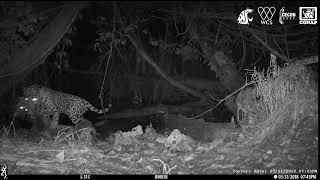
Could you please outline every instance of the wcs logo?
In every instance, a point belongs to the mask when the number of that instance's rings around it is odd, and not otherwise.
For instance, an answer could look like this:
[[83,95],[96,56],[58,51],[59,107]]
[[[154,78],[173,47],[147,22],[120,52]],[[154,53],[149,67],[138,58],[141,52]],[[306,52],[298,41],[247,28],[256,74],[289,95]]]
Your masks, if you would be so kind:
[[261,18],[261,24],[270,25],[272,25],[273,24],[272,19],[276,11],[276,8],[274,7],[258,7],[258,9],[257,9],[259,14]]

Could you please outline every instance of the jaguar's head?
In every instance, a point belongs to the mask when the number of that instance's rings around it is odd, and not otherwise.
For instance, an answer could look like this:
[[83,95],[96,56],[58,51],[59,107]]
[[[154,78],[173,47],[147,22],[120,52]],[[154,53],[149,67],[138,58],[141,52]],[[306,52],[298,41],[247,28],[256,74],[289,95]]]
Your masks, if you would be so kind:
[[42,87],[39,85],[33,85],[23,88],[23,93],[25,97],[37,97],[39,94]]
[[30,108],[38,101],[38,98],[29,98],[21,97],[20,96],[19,101],[17,104],[17,108],[14,115],[17,116],[23,116],[27,113],[30,112]]

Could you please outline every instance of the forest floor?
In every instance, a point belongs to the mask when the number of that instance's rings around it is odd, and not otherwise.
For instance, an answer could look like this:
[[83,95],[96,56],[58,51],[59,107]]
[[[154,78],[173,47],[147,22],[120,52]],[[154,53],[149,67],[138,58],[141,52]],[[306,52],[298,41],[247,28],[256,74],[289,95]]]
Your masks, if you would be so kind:
[[5,137],[1,138],[0,145],[0,165],[6,165],[8,169],[8,175],[17,174],[94,174],[312,174],[317,173],[318,165],[318,126],[314,126],[314,119],[310,118],[301,122],[294,136],[285,136],[280,139],[266,141],[262,144],[253,144],[254,137],[250,137],[252,131],[256,131],[256,125],[244,125],[240,128],[234,128],[234,132],[228,133],[228,135],[216,139],[211,142],[206,143],[194,140],[191,138],[182,134],[177,130],[172,131],[170,135],[163,135],[156,133],[154,129],[150,126],[145,132],[135,129],[132,134],[118,133],[105,139],[95,139],[91,146],[78,143],[72,143],[58,144],[53,140],[42,136],[37,133],[22,129],[16,131],[15,138]]

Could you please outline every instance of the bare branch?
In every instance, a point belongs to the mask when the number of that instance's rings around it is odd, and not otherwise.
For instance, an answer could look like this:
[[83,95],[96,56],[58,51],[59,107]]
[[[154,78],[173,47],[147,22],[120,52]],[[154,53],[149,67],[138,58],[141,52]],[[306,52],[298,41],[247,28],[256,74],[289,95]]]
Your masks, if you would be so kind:
[[200,114],[193,117],[187,118],[185,119],[196,119],[206,114],[214,109],[227,99],[229,98],[239,91],[240,91],[246,87],[250,85],[255,83],[254,80],[253,82],[247,83],[243,86],[230,94],[221,100],[213,107]]
[[[177,28],[177,34],[178,32],[177,36],[179,36],[183,35],[188,32],[188,31],[190,28],[192,24],[193,20],[191,20],[188,26],[184,32],[180,33]],[[176,27],[176,23],[175,21],[175,25]]]
[[[107,72],[110,60],[112,55],[114,42],[115,32],[115,20],[116,12],[115,1],[114,4],[114,17],[113,21],[114,20],[113,24],[112,39],[110,45],[110,49],[108,58],[106,67],[105,68],[104,75],[100,90],[99,97],[102,108],[105,109],[104,106],[103,97],[102,99],[103,90],[105,83]],[[102,112],[104,112],[105,120],[106,122],[107,118],[105,111]]]
[[281,52],[283,56],[287,58],[288,59],[288,57],[286,57],[282,50],[278,44],[275,40],[276,39],[273,39],[275,43]]
[[219,26],[218,31],[216,35],[215,44],[216,45],[218,37],[220,31],[221,25],[221,23],[219,23]]
[[241,36],[241,37],[243,48],[242,62],[240,67],[239,70],[240,71],[241,71],[243,64],[245,60],[246,45],[245,43],[241,29],[239,27],[239,29]]
[[285,26],[283,26],[284,34],[285,44],[287,53],[287,57],[290,58],[288,47],[287,37],[286,32]]

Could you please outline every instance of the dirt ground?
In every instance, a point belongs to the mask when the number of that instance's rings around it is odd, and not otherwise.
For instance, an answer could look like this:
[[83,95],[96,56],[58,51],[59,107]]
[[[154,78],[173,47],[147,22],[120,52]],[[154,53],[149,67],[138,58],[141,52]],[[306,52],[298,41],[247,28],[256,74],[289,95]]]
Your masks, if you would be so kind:
[[12,174],[283,174],[314,174],[318,168],[318,126],[314,125],[314,119],[307,117],[299,126],[294,136],[285,136],[280,139],[275,140],[271,139],[259,144],[254,144],[254,137],[251,137],[252,132],[256,130],[257,126],[253,125],[245,125],[240,128],[234,128],[225,135],[215,138],[213,141],[206,143],[195,140],[176,131],[175,138],[181,135],[183,138],[179,140],[175,139],[169,142],[168,138],[173,135],[173,131],[170,135],[163,135],[156,133],[154,129],[150,128],[143,133],[128,136],[129,140],[117,140],[119,136],[115,135],[105,138],[94,138],[92,145],[80,143],[57,143],[53,140],[38,133],[27,130],[21,129],[16,132],[15,137],[2,137],[0,143],[0,165],[7,165],[9,176]]

